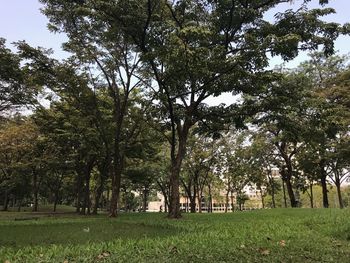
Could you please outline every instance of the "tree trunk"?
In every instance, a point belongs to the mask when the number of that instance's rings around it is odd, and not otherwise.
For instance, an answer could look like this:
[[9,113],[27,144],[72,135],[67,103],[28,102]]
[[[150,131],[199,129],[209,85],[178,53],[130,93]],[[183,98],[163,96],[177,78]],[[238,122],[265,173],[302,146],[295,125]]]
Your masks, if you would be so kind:
[[202,213],[202,198],[200,194],[199,193],[197,197],[198,203],[198,212],[201,213]]
[[21,198],[18,202],[18,207],[17,211],[20,212],[21,210],[22,203],[22,199]]
[[195,196],[191,196],[190,198],[189,196],[190,204],[190,211],[191,213],[195,213],[196,211],[196,200]]
[[208,185],[208,189],[209,199],[209,203],[208,212],[210,213],[214,212],[212,210],[213,205],[212,202],[212,198],[211,187],[209,183]]
[[119,205],[120,188],[121,184],[122,168],[122,158],[120,157],[117,158],[117,162],[114,163],[114,169],[112,177],[112,194],[110,206],[110,212],[109,216],[112,217],[116,217],[118,213]]
[[259,189],[261,197],[262,208],[264,209],[265,207],[264,196],[262,188]]
[[285,188],[285,183],[283,178],[282,180],[282,185],[283,193],[284,203],[284,207],[287,208],[287,200]]
[[310,207],[313,208],[314,208],[313,193],[313,183],[311,183],[310,186]]
[[291,205],[291,207],[295,208],[298,205],[296,200],[295,197],[291,182],[291,177],[289,174],[288,177],[286,179],[286,184],[287,190]]
[[275,195],[275,185],[274,180],[272,177],[270,182],[271,186],[271,191],[272,203],[272,207],[275,208],[276,208]]
[[180,182],[180,173],[183,159],[184,159],[186,151],[186,147],[188,136],[189,130],[192,125],[190,119],[185,119],[184,124],[178,123],[177,124],[178,142],[177,153],[175,156],[176,143],[174,126],[171,134],[173,135],[171,149],[171,162],[172,168],[171,166],[170,187],[170,204],[168,216],[170,218],[176,219],[181,217],[180,206],[180,194],[179,190]]
[[328,208],[329,206],[328,195],[327,184],[327,180],[326,182],[327,175],[325,169],[324,170],[325,165],[325,161],[323,160],[321,160],[319,164],[321,173],[320,174],[320,180],[322,189],[323,205],[324,208]]
[[8,193],[8,189],[5,190],[4,200],[4,204],[2,210],[3,211],[8,211],[9,198]]
[[143,191],[143,198],[142,211],[145,212],[146,212],[147,208],[147,206],[148,192],[149,192],[148,187],[145,187]]
[[229,200],[229,194],[230,190],[229,189],[226,191],[225,198],[225,208],[224,212],[227,213],[228,212]]
[[39,188],[38,183],[38,177],[36,172],[34,170],[33,179],[33,189],[34,193],[33,191],[34,202],[32,211],[35,212],[39,211],[38,210],[38,193],[39,189],[37,188]]
[[230,200],[231,198],[231,212],[234,212],[234,204],[233,197],[233,193],[231,190]]
[[56,211],[58,200],[58,194],[59,193],[55,192],[54,197],[54,201],[53,212],[57,212]]
[[342,197],[341,190],[341,185],[340,180],[337,179],[335,183],[337,191],[337,195],[339,204],[339,208],[342,209],[344,208]]
[[90,199],[90,171],[88,171],[85,176],[85,180],[84,195],[84,203],[83,205],[84,209],[84,213],[86,208],[86,214],[89,215],[90,213],[91,202]]
[[77,192],[76,203],[76,213],[80,213],[81,211],[82,192],[83,186],[83,177],[81,173],[81,171],[80,170],[78,174],[77,172],[77,179],[76,188]]
[[182,159],[183,158],[176,158],[178,159],[175,164],[174,163],[171,171],[170,184],[170,190],[171,188],[170,195],[170,201],[169,199],[170,204],[168,216],[170,218],[175,218],[173,219],[180,218],[181,216],[180,209],[180,205],[179,201],[180,197],[179,188],[179,177]]
[[100,202],[103,191],[104,185],[104,179],[100,178],[100,183],[96,191],[94,203],[94,205],[93,209],[92,214],[96,215],[97,213],[97,211],[100,205]]

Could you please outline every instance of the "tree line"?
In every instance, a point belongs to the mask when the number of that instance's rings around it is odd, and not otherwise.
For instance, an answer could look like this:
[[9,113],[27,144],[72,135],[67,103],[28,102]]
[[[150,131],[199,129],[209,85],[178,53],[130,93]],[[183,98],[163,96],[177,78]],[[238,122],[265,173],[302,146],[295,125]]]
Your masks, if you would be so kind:
[[[334,180],[341,203],[340,186],[348,172],[349,159],[349,124],[348,71],[345,58],[331,55],[334,51],[334,41],[339,35],[348,33],[348,26],[325,22],[320,18],[334,12],[332,8],[307,9],[305,0],[302,8],[276,14],[272,22],[265,17],[266,12],[287,1],[280,0],[252,1],[208,1],[198,0],[168,1],[164,0],[118,1],[87,0],[83,1],[62,1],[41,0],[44,6],[43,12],[49,19],[49,29],[55,32],[64,32],[69,38],[62,48],[72,55],[63,62],[52,58],[49,50],[31,47],[25,42],[16,42],[17,53],[8,49],[2,39],[0,43],[1,111],[0,150],[1,173],[0,189],[4,210],[11,201],[20,206],[26,200],[31,200],[36,211],[40,198],[48,200],[55,205],[62,202],[75,205],[77,212],[84,214],[97,213],[98,208],[108,203],[109,216],[115,217],[121,208],[129,209],[132,191],[142,192],[142,208],[146,209],[147,199],[153,189],[160,190],[166,198],[166,208],[170,218],[181,217],[179,200],[182,189],[189,198],[194,212],[195,200],[207,192],[210,199],[216,185],[225,185],[227,199],[234,192],[244,200],[242,190],[245,185],[254,183],[263,191],[269,189],[274,192],[275,181],[271,175],[272,168],[277,167],[292,207],[299,206],[295,191],[304,190],[312,193],[312,187],[317,181],[323,188],[323,206],[328,208],[327,179]],[[310,61],[293,70],[280,69],[268,70],[269,55],[280,56],[285,60],[292,60],[300,50],[315,50],[321,46],[324,51],[312,53]],[[208,98],[230,93],[240,98],[229,105],[222,104],[215,106],[206,103]],[[33,112],[28,116],[10,113],[30,106]],[[320,1],[321,6],[328,1]]]

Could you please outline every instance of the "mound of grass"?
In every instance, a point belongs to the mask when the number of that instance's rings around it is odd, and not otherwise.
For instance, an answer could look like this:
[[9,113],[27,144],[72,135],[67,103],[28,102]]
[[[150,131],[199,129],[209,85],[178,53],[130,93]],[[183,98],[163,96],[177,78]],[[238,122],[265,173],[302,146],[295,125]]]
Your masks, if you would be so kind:
[[225,214],[185,214],[182,220],[171,220],[165,219],[165,215],[160,213],[148,214],[122,214],[118,219],[110,219],[103,216],[82,218],[78,217],[62,218],[41,218],[37,220],[20,221],[0,220],[0,262],[7,260],[11,262],[167,262],[349,262],[350,249],[349,236],[350,223],[348,219],[350,215],[350,210],[322,209],[280,209],[278,210],[266,210]]

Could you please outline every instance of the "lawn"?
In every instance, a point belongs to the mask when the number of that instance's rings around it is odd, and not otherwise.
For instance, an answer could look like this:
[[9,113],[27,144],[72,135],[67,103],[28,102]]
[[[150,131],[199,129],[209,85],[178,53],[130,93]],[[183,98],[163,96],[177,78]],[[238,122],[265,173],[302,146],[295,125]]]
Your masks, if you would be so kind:
[[[104,215],[92,217],[83,217],[70,214],[57,216],[48,216],[44,214],[18,213],[0,212],[0,262],[136,262],[350,262],[350,210],[324,209],[278,209],[222,214],[185,214],[181,220],[172,220],[166,219],[164,214],[158,213],[143,213],[122,214],[118,219],[109,219]],[[26,217],[31,220],[17,220]]]

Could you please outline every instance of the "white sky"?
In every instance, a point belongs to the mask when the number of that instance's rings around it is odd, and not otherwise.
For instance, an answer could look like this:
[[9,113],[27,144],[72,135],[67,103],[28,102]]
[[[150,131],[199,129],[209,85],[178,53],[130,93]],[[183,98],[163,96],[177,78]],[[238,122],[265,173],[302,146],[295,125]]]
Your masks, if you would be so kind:
[[[31,46],[41,46],[47,48],[52,48],[54,51],[54,57],[61,59],[67,57],[67,53],[61,50],[61,45],[66,39],[65,35],[61,34],[54,34],[48,31],[46,26],[48,21],[46,17],[38,10],[43,6],[36,0],[0,0],[0,37],[7,39],[8,43],[20,40],[26,40]],[[340,23],[345,23],[350,21],[349,15],[350,5],[350,0],[331,0],[328,6],[334,8],[338,13],[329,16],[324,20]],[[341,54],[346,54],[350,53],[350,36],[341,36],[335,43],[336,50]],[[274,10],[268,12],[267,17],[272,20],[274,13],[284,11],[282,10],[298,7],[301,1],[297,0],[292,4],[282,4]],[[210,99],[210,104],[217,104],[222,103],[230,104],[234,98],[229,94]],[[304,51],[294,60],[286,64],[287,67],[295,67],[301,62],[307,59],[307,55]],[[271,59],[270,66],[273,67],[282,63],[280,58],[276,57]],[[309,5],[312,8],[318,7],[318,0],[312,0]]]

